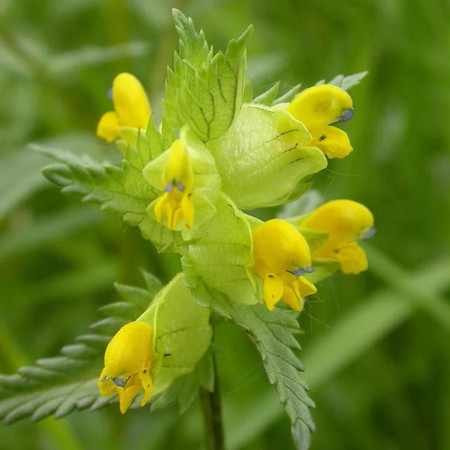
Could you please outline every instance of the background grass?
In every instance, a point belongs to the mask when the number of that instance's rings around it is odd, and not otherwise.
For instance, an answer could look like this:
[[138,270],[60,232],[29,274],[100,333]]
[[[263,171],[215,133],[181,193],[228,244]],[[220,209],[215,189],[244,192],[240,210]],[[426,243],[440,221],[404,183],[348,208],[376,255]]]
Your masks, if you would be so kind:
[[[352,91],[356,111],[354,119],[345,126],[356,150],[343,161],[334,161],[317,177],[315,186],[326,200],[347,197],[367,204],[375,215],[378,233],[368,249],[371,271],[356,277],[335,276],[323,283],[302,316],[305,374],[318,407],[314,413],[318,428],[312,449],[450,449],[450,307],[448,299],[450,283],[449,227],[450,191],[450,88],[450,4],[444,0],[352,0],[337,2],[330,0],[198,0],[171,2],[163,0],[74,0],[54,1],[4,0],[0,6],[0,336],[0,372],[11,373],[20,365],[54,354],[99,317],[95,308],[118,297],[112,288],[113,281],[141,284],[138,268],[143,267],[167,281],[180,267],[172,255],[157,256],[152,246],[116,218],[61,194],[39,174],[46,159],[25,148],[29,142],[45,143],[112,159],[117,151],[94,137],[97,120],[111,105],[105,93],[116,73],[126,70],[138,75],[148,90],[157,116],[167,66],[177,43],[169,8],[179,7],[203,29],[213,47],[223,49],[230,38],[239,35],[250,22],[256,27],[248,48],[249,68],[258,93],[280,79],[285,90],[301,81],[305,87],[336,75],[370,70],[369,76]],[[93,413],[77,413],[57,422],[50,418],[37,425],[22,423],[0,429],[0,449],[140,449],[201,448],[202,422],[198,405],[179,418],[173,410],[149,415],[146,408],[121,417],[115,407]],[[288,423],[267,383],[257,355],[247,337],[227,323],[218,327],[217,348],[225,407],[226,433],[229,449],[261,450],[273,448],[292,449]]]

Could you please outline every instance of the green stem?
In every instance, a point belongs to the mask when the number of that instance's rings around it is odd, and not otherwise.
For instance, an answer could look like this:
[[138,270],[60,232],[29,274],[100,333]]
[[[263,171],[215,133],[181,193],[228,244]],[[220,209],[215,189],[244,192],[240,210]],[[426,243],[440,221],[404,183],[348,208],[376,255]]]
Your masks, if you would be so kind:
[[214,388],[212,392],[202,388],[201,393],[201,401],[205,423],[205,430],[206,446],[207,450],[224,450],[224,442],[223,427],[221,403],[220,398],[220,394],[215,355],[212,355],[214,374]]

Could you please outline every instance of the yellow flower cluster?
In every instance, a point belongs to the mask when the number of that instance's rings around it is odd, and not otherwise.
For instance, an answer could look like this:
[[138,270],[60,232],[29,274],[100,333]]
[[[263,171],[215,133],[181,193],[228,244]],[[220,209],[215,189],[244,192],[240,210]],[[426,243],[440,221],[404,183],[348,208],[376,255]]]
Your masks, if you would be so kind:
[[[263,282],[264,290],[263,299],[270,311],[280,299],[294,309],[299,311],[303,310],[303,297],[316,293],[317,289],[301,274],[314,271],[309,247],[305,239],[299,230],[288,222],[278,219],[268,220],[253,231],[253,247],[254,272]],[[367,269],[367,259],[364,251],[356,241],[372,237],[374,233],[374,222],[372,213],[362,204],[348,200],[334,200],[323,205],[303,219],[299,225],[302,229],[307,229],[327,234],[324,244],[311,255],[313,259],[323,258],[337,260],[340,264],[341,271],[345,274],[357,274]]]

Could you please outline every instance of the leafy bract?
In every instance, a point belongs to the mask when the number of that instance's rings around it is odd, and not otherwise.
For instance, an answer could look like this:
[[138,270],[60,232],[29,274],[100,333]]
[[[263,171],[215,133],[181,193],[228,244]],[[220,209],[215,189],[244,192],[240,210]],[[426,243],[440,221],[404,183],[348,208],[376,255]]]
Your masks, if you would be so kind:
[[230,199],[222,195],[217,203],[217,212],[208,222],[203,225],[199,231],[201,238],[190,243],[185,254],[182,259],[183,266],[190,288],[195,291],[197,286],[203,282],[207,284],[212,288],[227,294],[236,301],[249,304],[255,304],[261,296],[258,292],[258,285],[251,269],[253,265],[252,254],[252,241],[251,226],[247,216],[238,209]]
[[168,70],[166,85],[166,98],[163,102],[164,113],[173,129],[178,129],[187,124],[203,142],[219,137],[229,128],[239,111],[243,100],[246,81],[246,56],[245,43],[252,30],[250,26],[238,40],[231,40],[225,53],[219,52],[213,55],[213,51],[209,48],[202,31],[197,32],[191,19],[186,17],[178,9],[173,11],[177,31],[180,39],[180,48],[179,53],[175,53],[174,68]]
[[208,348],[211,340],[212,332],[209,322],[210,314],[209,308],[199,306],[194,300],[184,281],[184,274],[180,273],[166,286],[161,290],[148,310],[143,313],[140,319],[153,324],[154,330],[154,349],[160,358],[159,365],[155,368],[154,393],[158,394],[164,390],[178,377],[192,372],[198,362],[203,356]]
[[305,127],[288,113],[280,109],[274,109],[258,105],[244,105],[238,118],[231,128],[221,137],[207,144],[215,158],[218,169],[222,175],[223,189],[233,200],[239,208],[248,209],[284,204],[298,188],[298,184],[308,176],[326,167],[327,163],[325,156],[318,148],[305,146],[311,139]]

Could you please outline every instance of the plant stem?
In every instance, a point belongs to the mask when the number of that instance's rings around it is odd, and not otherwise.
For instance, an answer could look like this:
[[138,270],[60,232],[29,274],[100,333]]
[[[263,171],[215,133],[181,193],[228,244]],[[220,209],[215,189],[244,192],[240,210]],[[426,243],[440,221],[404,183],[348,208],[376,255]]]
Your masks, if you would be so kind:
[[205,423],[205,430],[206,446],[207,450],[224,450],[224,441],[221,404],[216,362],[214,353],[212,356],[214,375],[214,388],[212,393],[203,387],[201,391],[201,401]]

